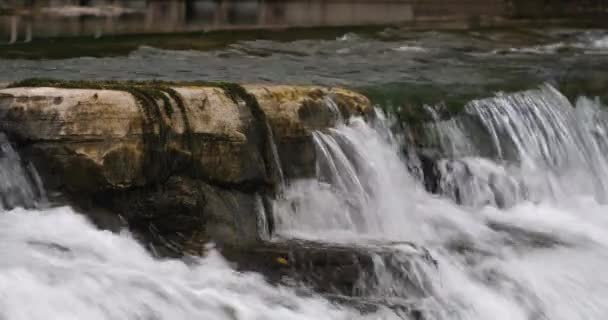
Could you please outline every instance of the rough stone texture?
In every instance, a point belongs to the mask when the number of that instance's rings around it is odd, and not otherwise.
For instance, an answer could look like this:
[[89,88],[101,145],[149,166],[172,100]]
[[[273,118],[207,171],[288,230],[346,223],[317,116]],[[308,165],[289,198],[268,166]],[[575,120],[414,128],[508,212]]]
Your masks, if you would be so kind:
[[23,152],[33,158],[38,168],[62,179],[51,179],[52,187],[58,187],[54,183],[60,183],[72,191],[94,191],[111,186],[120,188],[140,184],[143,179],[141,165],[143,159],[141,138],[143,130],[143,120],[135,100],[129,93],[103,90],[61,90],[49,88],[17,88],[0,90],[0,128],[12,137],[16,142],[25,146]]
[[186,154],[191,157],[193,167],[189,170],[194,176],[225,184],[237,184],[252,181],[264,181],[265,175],[264,160],[259,147],[260,137],[263,133],[258,130],[255,118],[250,109],[243,105],[239,105],[218,88],[183,87],[174,89],[182,97],[184,110],[175,108],[171,127],[179,134],[187,136],[187,142],[181,146],[176,146],[180,153]]
[[223,244],[227,243],[244,247],[248,247],[258,241],[258,214],[264,209],[260,195],[263,191],[251,193],[214,186],[197,179],[181,176],[172,176],[164,183],[153,189],[135,189],[104,194],[100,200],[108,201],[112,208],[124,214],[125,219],[131,222],[131,228],[139,232],[139,235],[145,238],[144,242],[154,246],[156,250],[165,250],[164,255],[178,256],[185,253],[196,255],[203,253],[207,242],[213,241]]
[[[281,283],[287,285],[303,285],[331,298],[341,297],[349,300],[338,302],[352,303],[357,307],[369,307],[374,304],[384,304],[393,307],[392,303],[412,302],[432,295],[430,281],[426,276],[412,277],[412,273],[422,275],[418,270],[424,269],[431,273],[436,269],[437,263],[427,250],[410,243],[376,244],[367,246],[327,244],[316,242],[291,240],[282,242],[267,243],[252,249],[244,250],[237,248],[223,247],[222,252],[227,258],[236,263],[237,267],[244,270],[251,270],[261,273],[272,283]],[[393,289],[389,292],[383,290],[382,282],[391,279]],[[395,307],[414,311],[413,306],[401,304]],[[378,268],[384,268],[379,277],[391,277],[379,279],[375,272]],[[380,301],[382,296],[395,302]]]
[[[10,88],[0,90],[0,132],[5,131],[26,160],[35,162],[48,189],[61,193],[51,200],[70,204],[103,227],[117,231],[125,225],[154,252],[160,256],[204,255],[211,241],[238,269],[261,272],[270,282],[288,285],[303,286],[324,294],[335,301],[368,310],[384,306],[395,307],[412,316],[420,313],[414,304],[380,300],[376,297],[396,297],[396,301],[422,300],[429,295],[428,279],[408,276],[420,268],[434,269],[436,263],[427,250],[408,243],[361,246],[327,244],[297,241],[265,242],[259,231],[261,227],[272,229],[272,221],[259,218],[272,216],[269,202],[279,181],[275,171],[279,157],[289,179],[314,174],[315,150],[312,140],[312,130],[324,130],[336,125],[344,118],[352,116],[368,116],[372,110],[368,99],[350,91],[317,87],[270,86],[248,86],[243,93],[238,86],[229,85],[223,88],[186,86],[169,88],[158,86],[145,97],[137,95],[145,90],[132,87],[126,91],[44,88]],[[400,291],[382,292],[382,280],[371,271],[381,264]],[[270,148],[276,141],[278,152]]]
[[[283,169],[293,178],[314,174],[314,147],[311,139],[312,131],[333,127],[342,116],[365,115],[371,112],[370,102],[365,97],[346,90],[299,86],[248,86],[244,96],[215,87],[175,86],[162,92],[167,97],[152,96],[150,104],[125,91],[47,88],[14,88],[0,89],[0,130],[8,134],[24,157],[35,164],[42,176],[47,189],[60,192],[86,211],[97,207],[124,218],[136,231],[160,243],[173,245],[181,251],[196,251],[208,240],[242,246],[258,241],[258,215],[279,182],[277,156],[272,147],[276,141]],[[259,103],[251,103],[251,94]]]
[[[308,86],[262,86],[250,85],[244,87],[255,96],[262,110],[266,115],[273,129],[275,137],[278,141],[309,135],[312,130],[327,128],[335,125],[340,117],[347,116],[365,115],[372,111],[369,100],[364,96],[342,89],[327,89],[320,87]],[[334,101],[336,109],[326,106],[328,97]]]
[[245,88],[255,96],[272,129],[282,167],[287,178],[313,177],[315,168],[315,156],[311,136],[312,131],[335,126],[340,119],[355,116],[367,116],[372,112],[371,103],[366,97],[347,90],[337,88],[327,89],[320,87],[282,86],[260,86],[250,85]]

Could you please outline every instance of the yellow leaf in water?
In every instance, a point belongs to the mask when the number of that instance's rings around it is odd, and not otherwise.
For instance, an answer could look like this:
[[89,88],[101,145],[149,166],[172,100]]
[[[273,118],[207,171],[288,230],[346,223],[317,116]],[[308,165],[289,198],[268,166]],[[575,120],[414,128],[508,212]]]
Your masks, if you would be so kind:
[[288,259],[286,259],[282,257],[278,257],[277,259],[276,257],[276,261],[280,264],[284,265],[288,265],[289,264],[287,260]]

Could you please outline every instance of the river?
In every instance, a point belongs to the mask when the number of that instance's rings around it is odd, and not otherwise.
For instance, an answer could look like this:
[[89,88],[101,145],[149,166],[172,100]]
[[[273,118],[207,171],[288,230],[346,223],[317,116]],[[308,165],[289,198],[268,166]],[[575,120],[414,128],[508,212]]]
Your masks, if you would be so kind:
[[[298,288],[270,285],[258,274],[237,271],[211,248],[207,256],[186,261],[153,258],[126,230],[119,234],[99,230],[71,208],[48,206],[34,168],[24,166],[9,141],[3,138],[0,151],[0,189],[4,206],[22,205],[0,215],[0,319],[511,319],[608,319],[608,116],[605,105],[608,51],[608,33],[601,31],[564,30],[473,33],[401,32],[386,31],[373,37],[349,33],[331,40],[243,41],[212,51],[170,50],[143,46],[121,56],[31,60],[0,59],[0,79],[11,81],[33,76],[78,79],[153,79],[184,80],[217,79],[244,82],[269,82],[338,85],[367,90],[379,105],[373,120],[346,119],[336,128],[314,134],[317,157],[317,178],[290,182],[274,202],[275,240],[292,238],[375,247],[380,244],[408,254],[411,242],[428,250],[433,262],[375,259],[370,282],[362,284],[367,300],[377,302],[374,310],[362,310]],[[427,103],[430,110],[443,99],[455,103],[464,99],[462,115],[449,119],[438,117],[425,128],[437,136],[442,154],[435,168],[437,184],[431,194],[422,181],[420,158],[407,152],[409,128],[398,125],[388,106],[400,103]]]

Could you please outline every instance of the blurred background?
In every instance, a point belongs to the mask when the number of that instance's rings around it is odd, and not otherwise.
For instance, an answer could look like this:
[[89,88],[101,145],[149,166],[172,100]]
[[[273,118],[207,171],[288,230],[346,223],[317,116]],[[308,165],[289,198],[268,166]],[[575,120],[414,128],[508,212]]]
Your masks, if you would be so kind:
[[335,85],[362,90],[383,103],[409,101],[415,104],[446,102],[461,104],[473,98],[491,95],[498,90],[513,91],[528,89],[547,82],[574,96],[581,94],[606,95],[608,84],[608,0],[0,0],[0,85],[27,78],[36,77],[82,80],[108,79],[119,80],[217,80],[244,83],[275,83]]
[[204,30],[336,26],[403,24],[415,27],[460,27],[501,25],[512,19],[525,19],[586,17],[592,19],[606,14],[608,0],[0,0],[0,42],[10,43],[31,41],[36,38],[64,36],[90,36],[99,37],[111,34],[122,34],[200,31]]

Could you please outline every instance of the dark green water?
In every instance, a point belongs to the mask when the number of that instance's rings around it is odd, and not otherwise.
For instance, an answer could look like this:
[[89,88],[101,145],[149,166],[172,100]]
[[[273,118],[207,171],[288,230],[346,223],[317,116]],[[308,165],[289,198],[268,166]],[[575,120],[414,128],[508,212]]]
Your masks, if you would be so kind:
[[419,104],[443,101],[456,105],[475,97],[490,95],[497,91],[512,91],[530,88],[549,81],[571,96],[582,94],[604,96],[608,94],[608,31],[575,29],[500,29],[444,32],[426,31],[417,32],[378,28],[297,30],[277,32],[232,32],[91,39],[76,38],[42,40],[28,44],[4,45],[0,48],[0,83],[35,77],[49,77],[65,79],[151,79],[174,80],[217,80],[253,83],[315,84],[347,87],[361,90],[383,103],[402,104]]

